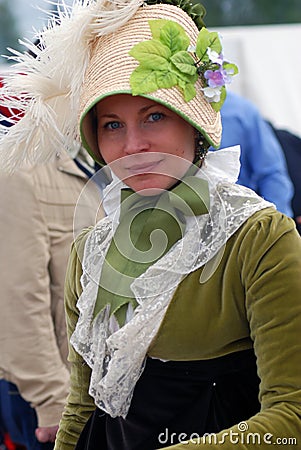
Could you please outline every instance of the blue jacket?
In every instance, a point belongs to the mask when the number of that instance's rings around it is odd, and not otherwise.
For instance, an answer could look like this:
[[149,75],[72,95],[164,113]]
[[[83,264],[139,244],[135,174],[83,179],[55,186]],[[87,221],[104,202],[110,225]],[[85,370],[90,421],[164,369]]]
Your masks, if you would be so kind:
[[222,139],[220,148],[223,148],[239,144],[241,147],[241,168],[239,176],[238,183],[252,189],[267,200],[273,202],[276,206],[278,210],[291,217],[293,216],[291,203],[294,192],[293,185],[288,173],[285,157],[282,148],[270,126],[261,115],[259,111],[253,103],[243,97],[228,91],[227,97],[221,111],[223,130]]

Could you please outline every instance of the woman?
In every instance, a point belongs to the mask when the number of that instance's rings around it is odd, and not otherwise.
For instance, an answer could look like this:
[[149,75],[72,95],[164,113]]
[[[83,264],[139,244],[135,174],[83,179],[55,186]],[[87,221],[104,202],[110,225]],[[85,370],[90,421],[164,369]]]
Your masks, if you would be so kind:
[[[239,170],[239,154],[235,148],[206,154],[208,146],[219,146],[221,131],[219,110],[226,95],[225,86],[237,68],[224,60],[218,35],[196,27],[202,25],[191,5],[181,2],[181,6],[133,1],[115,3],[94,2],[79,9],[81,14],[63,19],[55,33],[79,49],[77,63],[88,60],[80,93],[80,106],[70,93],[83,73],[62,68],[61,80],[68,71],[72,81],[67,99],[78,105],[81,142],[98,163],[111,169],[113,182],[105,189],[103,202],[107,216],[76,239],[71,252],[66,281],[66,315],[70,341],[69,358],[72,365],[71,388],[56,440],[55,450],[88,449],[128,450],[216,448],[261,449],[275,443],[287,446],[288,439],[300,440],[300,375],[298,354],[300,321],[300,239],[292,221],[250,190],[235,184]],[[55,121],[61,133],[69,137],[73,121]],[[54,33],[49,33],[48,60],[55,54]],[[54,110],[63,100],[57,92],[49,101]],[[89,58],[84,59],[81,50],[83,36],[88,44]]]

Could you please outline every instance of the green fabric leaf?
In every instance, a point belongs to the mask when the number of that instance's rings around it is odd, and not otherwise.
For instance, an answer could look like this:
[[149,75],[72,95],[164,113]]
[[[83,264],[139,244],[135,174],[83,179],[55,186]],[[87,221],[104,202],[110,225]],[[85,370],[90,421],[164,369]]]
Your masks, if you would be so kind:
[[151,31],[152,35],[154,39],[159,41],[162,28],[169,22],[167,19],[156,19],[158,20],[153,19],[155,20],[150,20],[148,21]]
[[168,61],[171,55],[170,49],[158,41],[152,40],[148,40],[150,41],[141,42],[137,44],[130,50],[129,54],[139,61],[144,68],[149,69],[160,70],[168,70]]
[[223,67],[226,70],[233,70],[233,76],[237,74],[238,74],[239,71],[237,66],[236,65],[232,63],[224,62]]
[[[183,10],[184,11],[190,16],[197,26],[199,30],[200,29],[206,25],[202,19],[206,14],[206,10],[204,6],[202,4],[198,3],[194,4],[191,0],[164,0],[164,3],[176,6]],[[159,4],[162,3],[162,0],[146,0],[146,3],[149,5]]]
[[164,89],[165,88],[167,89],[177,85],[178,80],[176,75],[169,71],[155,71],[158,88]]
[[184,88],[183,91],[184,98],[186,102],[188,102],[193,99],[196,95],[196,90],[194,84],[188,83],[187,83]]
[[209,58],[207,54],[207,48],[210,46],[211,50],[215,51],[219,54],[222,50],[222,46],[217,32],[209,32],[206,28],[202,28],[202,29],[199,33],[196,46],[196,53],[199,59],[204,62],[208,62]]
[[184,92],[187,82],[183,81],[185,80],[178,79],[178,87]]
[[177,75],[178,79],[178,80],[182,80],[185,83],[194,83],[197,81],[198,77],[198,75],[196,69],[194,74],[192,74],[184,73],[175,66],[171,60],[170,69],[170,71],[176,75]]
[[148,69],[145,69],[140,66],[135,69],[132,73],[130,77],[130,83],[133,95],[145,94],[156,91],[158,88],[157,80],[156,71]]
[[220,41],[219,36],[217,32],[210,32],[209,39],[209,45],[208,45],[212,50],[217,52],[218,54],[221,53],[222,49],[222,46]]
[[173,54],[181,50],[186,50],[189,45],[190,41],[185,31],[182,26],[175,22],[164,19],[160,19],[156,20],[150,20],[149,23],[153,37],[154,39],[159,41],[165,45],[169,48],[172,54]]
[[188,46],[189,46],[190,42],[189,38],[183,28],[178,24],[171,21],[167,23],[162,28],[160,36],[160,41],[170,49],[172,55],[178,52],[183,50],[187,50]]
[[193,58],[187,51],[180,51],[171,57],[172,62],[179,71],[185,74],[193,75],[196,74],[197,70],[194,59]]
[[226,94],[227,95],[225,86],[224,85],[221,89],[221,93],[220,100],[219,102],[211,102],[211,105],[214,110],[218,112],[221,108],[226,98]]
[[[199,30],[206,26],[202,19],[206,14],[206,10],[202,4],[201,3],[197,3],[193,4],[189,1],[190,2],[186,2],[189,4],[189,8],[187,12],[194,21],[196,24]],[[186,10],[183,8],[182,8],[182,9]]]

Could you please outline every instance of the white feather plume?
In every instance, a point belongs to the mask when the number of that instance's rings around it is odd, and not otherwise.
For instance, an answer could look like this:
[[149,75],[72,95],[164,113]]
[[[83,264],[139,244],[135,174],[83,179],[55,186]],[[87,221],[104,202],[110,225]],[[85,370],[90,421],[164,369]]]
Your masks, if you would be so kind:
[[[12,112],[12,117],[8,120],[14,125],[10,127],[0,126],[0,170],[13,171],[24,162],[33,164],[45,162],[63,148],[72,148],[78,137],[78,118],[80,91],[90,54],[90,43],[97,37],[113,32],[129,20],[136,12],[144,0],[74,0],[71,8],[63,2],[47,0],[51,5],[56,5],[58,13],[49,16],[48,26],[35,34],[40,43],[39,48],[31,41],[19,41],[27,48],[24,53],[9,49],[12,55],[8,57],[15,62],[10,71],[2,77],[4,86],[1,90],[0,103]],[[4,118],[0,113],[0,121]]]

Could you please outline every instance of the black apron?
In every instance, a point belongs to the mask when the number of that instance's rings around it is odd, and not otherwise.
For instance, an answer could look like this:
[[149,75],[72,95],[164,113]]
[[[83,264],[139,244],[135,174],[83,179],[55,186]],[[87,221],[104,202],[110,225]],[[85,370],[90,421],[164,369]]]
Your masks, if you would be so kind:
[[256,360],[253,350],[245,350],[214,359],[195,361],[163,361],[147,358],[145,368],[135,387],[132,402],[126,419],[120,417],[114,418],[97,408],[86,424],[81,434],[75,450],[152,450],[169,446],[193,438],[200,437],[205,433],[215,433],[247,419],[260,411],[260,404],[258,399],[259,385],[259,379],[257,375]]

